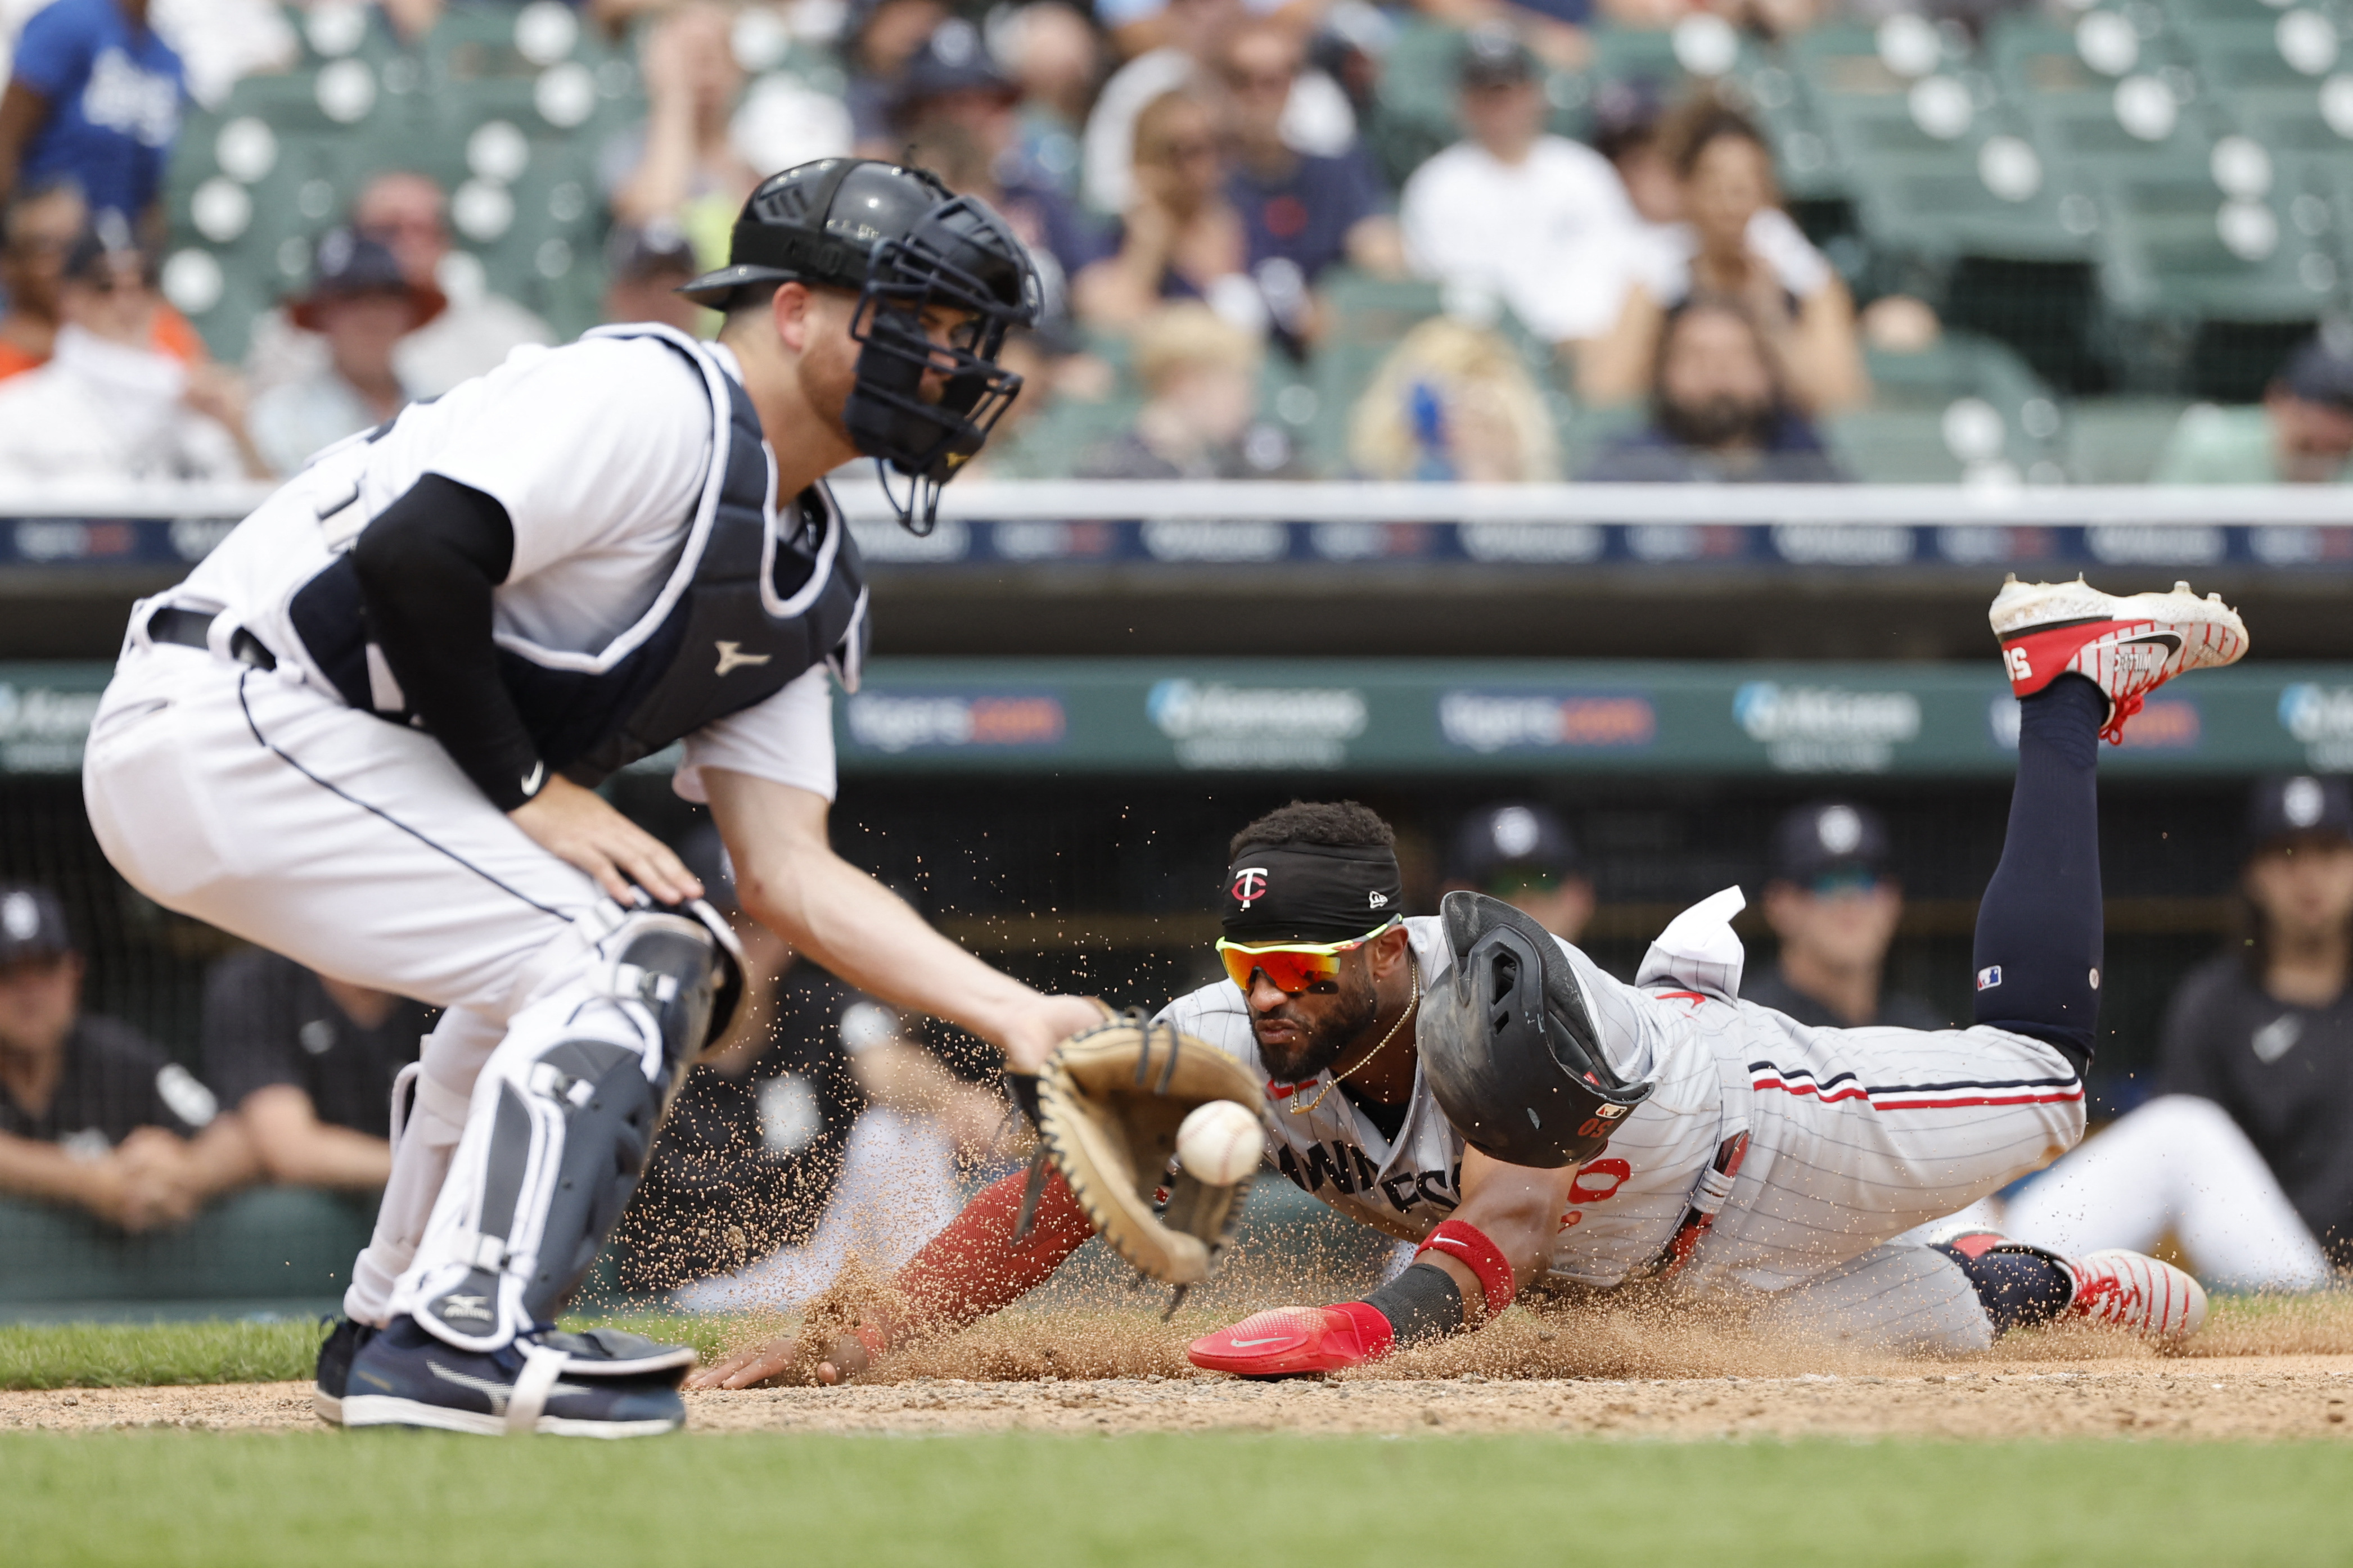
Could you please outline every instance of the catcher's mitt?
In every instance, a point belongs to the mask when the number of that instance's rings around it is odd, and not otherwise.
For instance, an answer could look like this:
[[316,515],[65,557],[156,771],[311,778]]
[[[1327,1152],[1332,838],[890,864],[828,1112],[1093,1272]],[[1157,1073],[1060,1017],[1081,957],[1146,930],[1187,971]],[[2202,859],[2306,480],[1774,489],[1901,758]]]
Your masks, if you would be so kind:
[[[1212,1187],[1173,1167],[1178,1126],[1191,1110],[1212,1100],[1231,1100],[1262,1117],[1264,1098],[1259,1082],[1235,1059],[1169,1026],[1155,1026],[1138,1009],[1071,1037],[1048,1061],[1039,1079],[1040,1131],[1048,1152],[1100,1234],[1124,1259],[1152,1279],[1185,1287],[1207,1279],[1222,1251],[1249,1185],[1249,1177],[1232,1186]],[[1163,1187],[1169,1194],[1164,1209],[1155,1214],[1155,1194]]]

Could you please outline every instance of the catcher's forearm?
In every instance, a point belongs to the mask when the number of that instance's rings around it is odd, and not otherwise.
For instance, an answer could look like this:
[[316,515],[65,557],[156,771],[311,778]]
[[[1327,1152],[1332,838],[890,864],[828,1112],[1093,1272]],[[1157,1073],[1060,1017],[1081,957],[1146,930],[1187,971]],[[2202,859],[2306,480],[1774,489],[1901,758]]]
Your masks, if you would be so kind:
[[1050,1173],[1029,1231],[1018,1245],[1012,1240],[1028,1173],[1006,1176],[975,1196],[955,1220],[919,1252],[896,1277],[895,1286],[923,1314],[923,1327],[956,1329],[1004,1308],[1043,1281],[1095,1233],[1059,1171]]

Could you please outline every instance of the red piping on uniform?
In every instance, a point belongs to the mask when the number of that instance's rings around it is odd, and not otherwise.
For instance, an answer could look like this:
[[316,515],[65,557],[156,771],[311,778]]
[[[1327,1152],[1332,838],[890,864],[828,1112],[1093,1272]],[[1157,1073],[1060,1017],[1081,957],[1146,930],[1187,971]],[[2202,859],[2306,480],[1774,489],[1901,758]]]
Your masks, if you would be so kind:
[[[1935,1098],[1905,1098],[1873,1100],[1870,1090],[1859,1085],[1849,1086],[1823,1095],[1810,1083],[1793,1084],[1776,1077],[1753,1079],[1753,1090],[1778,1089],[1798,1098],[1817,1098],[1825,1105],[1857,1099],[1866,1100],[1882,1111],[2063,1103],[2082,1100],[2084,1091],[2080,1084],[2051,1092],[2017,1094],[1987,1094]],[[1886,1089],[1882,1093],[1900,1095],[1901,1090]]]

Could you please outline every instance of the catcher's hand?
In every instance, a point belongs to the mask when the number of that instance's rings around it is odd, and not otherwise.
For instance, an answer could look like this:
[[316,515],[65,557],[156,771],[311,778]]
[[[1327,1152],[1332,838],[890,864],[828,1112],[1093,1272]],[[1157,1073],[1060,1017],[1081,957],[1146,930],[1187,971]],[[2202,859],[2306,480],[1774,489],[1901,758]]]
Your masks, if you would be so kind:
[[[1229,1237],[1250,1181],[1213,1187],[1173,1167],[1178,1127],[1191,1110],[1212,1100],[1230,1100],[1262,1117],[1264,1100],[1259,1081],[1235,1059],[1169,1026],[1155,1026],[1136,1010],[1068,1038],[1046,1063],[1039,1081],[1039,1125],[1044,1147],[1095,1228],[1124,1259],[1152,1279],[1177,1285],[1197,1284],[1208,1277]],[[1165,1190],[1166,1205],[1155,1214],[1155,1202]]]

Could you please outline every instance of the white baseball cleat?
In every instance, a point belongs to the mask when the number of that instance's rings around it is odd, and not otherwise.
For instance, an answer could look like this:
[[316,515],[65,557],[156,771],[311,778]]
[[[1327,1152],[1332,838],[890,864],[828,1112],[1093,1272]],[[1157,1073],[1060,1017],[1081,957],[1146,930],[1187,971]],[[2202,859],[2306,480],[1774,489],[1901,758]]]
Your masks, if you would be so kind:
[[2005,668],[2017,697],[2038,694],[2062,673],[2074,672],[2091,679],[2109,699],[2110,713],[2100,735],[2120,744],[2123,726],[2140,708],[2147,693],[2189,670],[2226,666],[2243,657],[2250,640],[2242,618],[2214,594],[2200,599],[2182,582],[2170,592],[2119,596],[2105,594],[2081,580],[2062,584],[2022,583],[2009,577],[1989,610],[1991,627],[2002,646]]
[[2064,1261],[2074,1289],[2064,1315],[2121,1328],[2159,1342],[2177,1342],[2196,1333],[2206,1320],[2209,1299],[2198,1281],[2184,1271],[2155,1258],[2126,1249],[2103,1249]]

